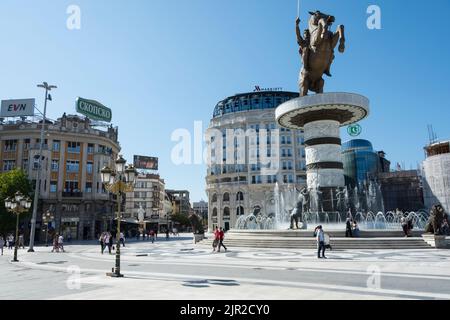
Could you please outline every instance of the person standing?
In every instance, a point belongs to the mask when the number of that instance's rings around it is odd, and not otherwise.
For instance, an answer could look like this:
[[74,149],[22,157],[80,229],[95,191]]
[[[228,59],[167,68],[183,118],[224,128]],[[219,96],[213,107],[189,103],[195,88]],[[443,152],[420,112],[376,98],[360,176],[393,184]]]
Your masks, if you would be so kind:
[[11,233],[8,238],[8,249],[12,250],[14,247],[14,237]]
[[359,237],[359,227],[356,220],[354,220],[353,223],[352,229],[352,233],[354,237]]
[[120,242],[123,246],[124,248],[125,246],[125,237],[123,232],[120,232]]
[[170,231],[169,233],[169,228],[167,228],[166,231],[166,240],[169,240],[169,235]]
[[61,252],[65,252],[64,247],[64,243],[63,245],[64,240],[63,235],[59,235],[58,240],[58,247],[63,251]]
[[402,217],[401,220],[401,224],[405,237],[408,237],[408,225],[405,217]]
[[19,250],[21,248],[25,249],[24,242],[24,235],[22,234],[20,234],[18,239],[19,241],[18,246]]
[[2,236],[0,234],[0,246],[1,254],[3,257],[3,252],[5,244],[5,242]]
[[[317,235],[316,240],[317,238],[318,254],[318,258],[322,258],[326,259],[325,254],[326,247],[325,246],[325,237],[324,232],[322,226],[319,226],[317,231]],[[321,257],[321,253],[322,251],[322,255]]]
[[347,218],[346,223],[346,232],[345,237],[351,237],[353,236],[352,231],[352,226],[351,219],[349,218]]
[[227,249],[225,245],[223,244],[224,236],[224,231],[222,227],[221,226],[219,233],[219,239],[218,252],[220,252],[221,245],[225,250],[226,253]]
[[105,245],[109,247],[108,248],[109,254],[111,254],[112,244],[112,237],[110,233],[108,231],[105,236]]

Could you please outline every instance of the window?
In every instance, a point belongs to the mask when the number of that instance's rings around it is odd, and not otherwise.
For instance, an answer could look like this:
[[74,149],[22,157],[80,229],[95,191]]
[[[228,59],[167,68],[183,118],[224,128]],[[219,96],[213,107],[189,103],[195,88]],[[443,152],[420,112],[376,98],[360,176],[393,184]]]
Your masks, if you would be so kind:
[[70,153],[80,153],[80,149],[81,143],[79,142],[67,142],[67,151]]
[[78,173],[79,171],[79,161],[72,160],[68,160],[66,163],[66,171],[69,173]]
[[60,146],[61,142],[58,140],[54,140],[52,146],[52,151],[57,152],[61,151],[60,150]]
[[87,151],[88,154],[93,154],[94,152],[94,144],[88,144]]
[[59,170],[59,161],[57,160],[52,160],[51,163],[51,171],[56,172]]
[[16,151],[17,145],[17,140],[6,140],[4,143],[4,150],[5,152]]
[[226,201],[230,201],[230,196],[228,192],[226,192],[225,194],[224,192],[223,199],[224,203]]
[[92,191],[92,182],[86,182],[85,188],[85,192],[87,193],[91,193]]
[[26,171],[28,170],[28,167],[29,163],[28,159],[23,159],[22,165],[22,169]]
[[29,150],[30,148],[30,139],[25,139],[24,142],[24,150]]
[[242,201],[244,200],[244,196],[242,192],[240,190],[236,195],[236,200],[238,201]]
[[229,207],[225,207],[223,213],[224,218],[229,218],[230,216],[230,211]]
[[252,176],[252,184],[256,184],[256,176]]
[[214,203],[217,202],[217,194],[213,194],[212,198],[212,202]]
[[64,192],[69,193],[75,192],[79,192],[79,190],[78,181],[66,181],[65,183],[65,187]]
[[3,171],[9,171],[14,169],[15,167],[15,160],[6,160],[4,161],[3,162]]
[[87,162],[86,169],[86,170],[88,174],[92,174],[93,172],[93,163],[91,162]]
[[55,181],[51,181],[50,184],[50,192],[52,193],[56,193],[57,191],[57,182]]

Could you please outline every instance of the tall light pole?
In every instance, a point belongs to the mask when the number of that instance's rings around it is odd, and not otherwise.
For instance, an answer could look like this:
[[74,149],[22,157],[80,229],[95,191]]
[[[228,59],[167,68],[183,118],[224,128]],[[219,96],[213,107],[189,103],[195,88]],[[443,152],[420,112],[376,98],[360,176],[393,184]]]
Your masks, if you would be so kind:
[[43,116],[43,120],[41,128],[40,137],[39,155],[37,173],[35,188],[34,200],[33,205],[33,210],[31,222],[30,243],[28,252],[34,252],[34,242],[36,225],[37,209],[40,191],[40,178],[42,167],[41,165],[42,161],[42,153],[44,141],[44,130],[46,122],[46,116],[47,100],[49,100],[49,96],[48,92],[58,87],[54,85],[48,85],[47,81],[42,84],[38,84],[37,87],[45,89],[45,99]]
[[120,272],[120,234],[121,212],[122,195],[126,192],[133,192],[136,174],[136,171],[132,165],[125,166],[126,161],[120,154],[118,158],[115,162],[115,170],[111,170],[109,167],[104,167],[101,171],[101,177],[102,181],[105,185],[105,188],[116,195],[118,204],[117,219],[116,246],[116,255],[115,266],[112,273],[107,273],[108,276],[115,277],[124,277]]
[[18,262],[17,255],[18,248],[19,242],[18,237],[19,239],[19,231],[18,233],[19,225],[19,218],[20,214],[29,210],[31,206],[31,200],[18,191],[13,198],[9,198],[9,197],[5,199],[5,206],[7,210],[15,214],[16,214],[16,231],[15,242],[14,257],[12,262]]

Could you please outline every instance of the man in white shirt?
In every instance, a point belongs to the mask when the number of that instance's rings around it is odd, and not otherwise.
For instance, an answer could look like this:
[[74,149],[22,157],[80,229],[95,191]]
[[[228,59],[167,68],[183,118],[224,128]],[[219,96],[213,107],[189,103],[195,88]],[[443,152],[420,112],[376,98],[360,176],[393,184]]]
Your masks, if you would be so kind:
[[[317,233],[316,237],[318,246],[318,258],[325,258],[326,260],[325,253],[325,248],[326,250],[325,243],[325,235],[322,226],[318,226]],[[320,254],[321,250],[322,252],[322,257]]]
[[63,244],[63,237],[61,234],[58,238],[58,247],[64,252],[65,252]]

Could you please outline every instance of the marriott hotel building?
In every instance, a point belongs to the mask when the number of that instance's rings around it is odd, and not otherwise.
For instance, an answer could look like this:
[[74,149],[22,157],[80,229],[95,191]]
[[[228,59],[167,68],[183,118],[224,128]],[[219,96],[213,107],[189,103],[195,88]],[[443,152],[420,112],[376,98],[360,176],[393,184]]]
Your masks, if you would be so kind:
[[[298,189],[306,185],[306,167],[303,131],[285,129],[278,126],[275,117],[275,109],[281,104],[291,99],[298,97],[298,93],[282,91],[259,91],[257,92],[239,94],[227,98],[219,102],[214,109],[213,116],[207,131],[207,140],[211,146],[209,152],[212,160],[208,164],[206,180],[206,190],[208,197],[208,228],[210,232],[215,226],[223,227],[227,230],[234,227],[239,216],[253,212],[256,208],[261,210],[261,213],[269,215],[275,213],[275,205],[274,190],[276,182],[281,190],[285,187],[295,185]],[[227,156],[230,157],[230,143],[226,144],[227,132],[240,131],[246,132],[256,132],[255,136],[246,135],[245,140],[241,161],[226,161]],[[263,156],[273,157],[271,161],[276,161],[276,171],[267,173],[264,169]],[[267,141],[261,141],[261,131],[267,132]],[[277,131],[279,140],[276,144],[271,133]],[[223,139],[223,143],[219,146],[211,143],[218,139]],[[217,161],[220,153],[223,157],[222,162]],[[233,147],[240,146],[236,139]],[[218,148],[223,148],[222,153],[218,152]],[[233,154],[236,158],[236,147]],[[221,133],[221,137],[216,136]]]
[[[102,130],[92,127],[89,119],[65,114],[54,122],[48,120],[45,126],[45,135],[40,184],[40,192],[37,215],[37,225],[36,236],[37,240],[45,238],[42,226],[42,213],[51,212],[55,219],[52,224],[56,231],[62,233],[67,240],[69,234],[72,239],[96,239],[97,234],[106,226],[111,226],[114,218],[114,208],[115,202],[105,189],[101,181],[100,172],[101,168],[107,165],[111,167],[119,152],[118,129],[111,126]],[[37,175],[38,167],[41,122],[29,121],[25,119],[17,121],[0,121],[0,154],[1,172],[6,172],[16,168],[21,168],[26,172],[34,188]],[[29,233],[28,226],[24,224],[23,229],[27,237]]]

